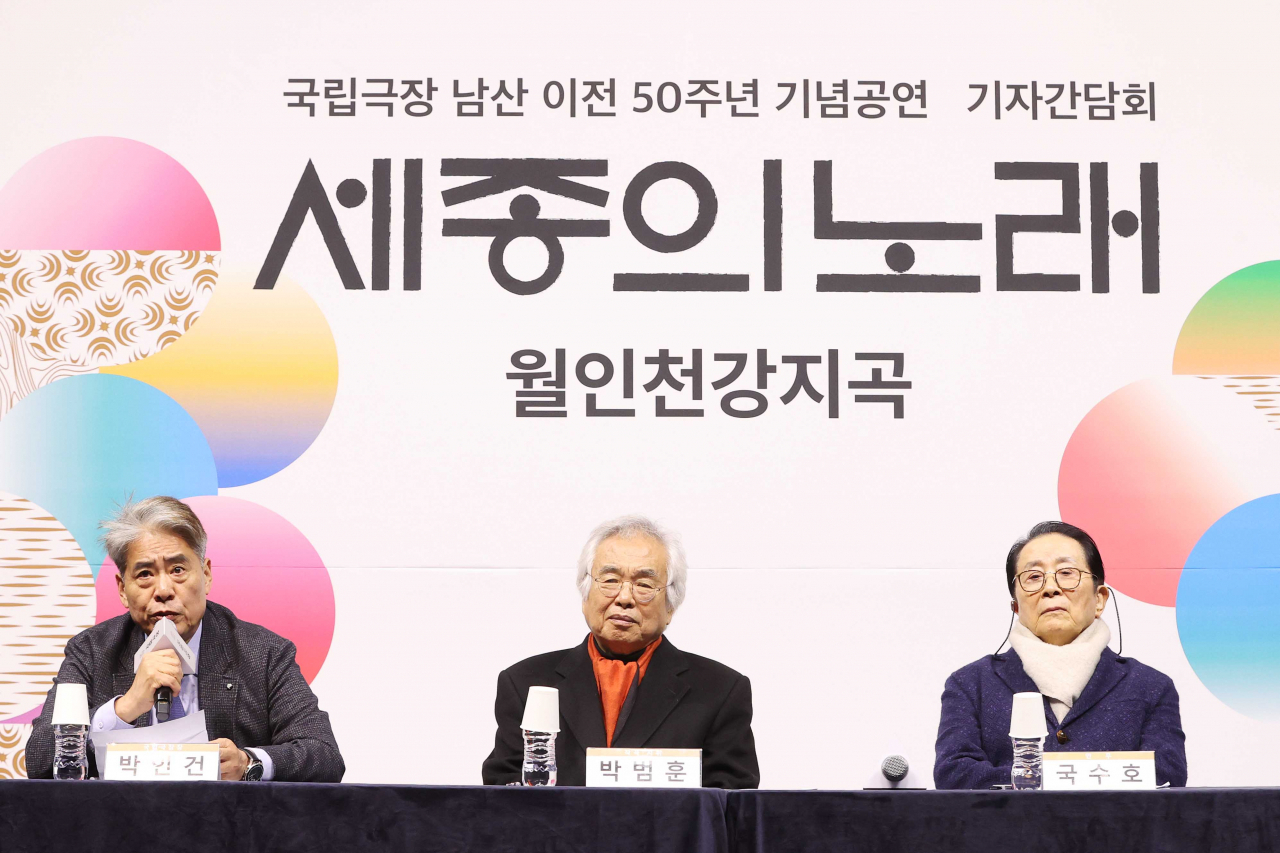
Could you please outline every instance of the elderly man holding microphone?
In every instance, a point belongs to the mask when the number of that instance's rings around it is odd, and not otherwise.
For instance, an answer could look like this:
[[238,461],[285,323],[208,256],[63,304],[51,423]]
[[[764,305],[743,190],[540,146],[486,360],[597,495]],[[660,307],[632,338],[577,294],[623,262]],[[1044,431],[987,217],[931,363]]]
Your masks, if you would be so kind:
[[953,673],[945,684],[933,775],[938,789],[981,789],[1010,783],[1013,753],[1009,730],[1014,694],[1039,692],[1044,695],[1046,720],[1050,731],[1045,750],[1078,752],[1154,750],[1157,784],[1186,785],[1187,769],[1177,690],[1166,674],[1109,650],[1110,631],[1100,617],[1110,597],[1098,546],[1085,531],[1064,522],[1039,523],[1010,549],[1006,562],[1006,578],[1016,619],[1011,626],[1012,651],[986,657]]
[[679,650],[664,634],[685,593],[687,566],[678,539],[645,518],[630,516],[602,524],[590,535],[579,560],[577,580],[589,634],[580,645],[523,660],[499,674],[495,707],[497,726],[494,749],[482,766],[484,784],[506,784],[520,782],[523,747],[520,723],[530,686],[545,686],[559,689],[560,729],[556,746],[559,785],[584,785],[587,747],[701,748],[704,787],[755,788],[760,783],[752,727],[751,684],[746,677],[717,662]]
[[[158,496],[125,505],[102,524],[104,546],[117,568],[117,591],[128,613],[107,620],[76,635],[67,643],[65,657],[27,746],[27,769],[32,778],[53,776],[54,736],[51,724],[58,684],[83,684],[92,714],[92,732],[149,726],[204,710],[207,732],[220,747],[220,776],[225,780],[340,781],[346,769],[327,716],[297,666],[293,643],[261,626],[239,620],[232,611],[206,598],[214,580],[212,562],[206,555],[208,534],[189,505],[171,497]],[[195,658],[198,671],[185,676],[176,652],[168,648],[145,653],[135,671],[135,656],[163,619],[168,621]],[[172,694],[169,714],[158,715],[162,687]],[[97,762],[89,755],[91,774]]]

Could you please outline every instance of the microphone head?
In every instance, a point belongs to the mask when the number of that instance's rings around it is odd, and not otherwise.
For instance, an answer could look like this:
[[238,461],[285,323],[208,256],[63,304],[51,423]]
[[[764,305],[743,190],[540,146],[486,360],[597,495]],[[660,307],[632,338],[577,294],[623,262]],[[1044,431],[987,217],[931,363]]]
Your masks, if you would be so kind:
[[909,768],[908,763],[904,756],[898,755],[892,755],[885,758],[881,765],[881,772],[890,782],[897,783],[902,781],[907,775]]
[[196,670],[196,662],[194,654],[182,638],[173,622],[166,617],[158,620],[150,634],[135,654],[134,671],[136,672],[144,656],[154,651],[170,649],[177,653],[182,666],[184,675],[194,674]]

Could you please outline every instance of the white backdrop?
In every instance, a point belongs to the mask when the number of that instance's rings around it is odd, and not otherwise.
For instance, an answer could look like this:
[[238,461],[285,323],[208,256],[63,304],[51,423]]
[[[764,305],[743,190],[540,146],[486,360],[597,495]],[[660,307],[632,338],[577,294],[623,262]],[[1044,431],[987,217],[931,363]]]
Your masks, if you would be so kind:
[[[331,417],[307,453],[276,476],[223,492],[268,506],[301,529],[328,565],[338,606],[332,648],[314,685],[331,717],[353,782],[475,783],[492,741],[492,695],[497,671],[523,657],[576,643],[584,634],[570,568],[589,529],[608,516],[642,512],[682,533],[692,565],[688,599],[669,632],[681,648],[718,659],[752,677],[764,787],[857,787],[885,754],[899,750],[928,775],[942,683],[950,671],[995,649],[1009,622],[1001,562],[1010,543],[1036,521],[1058,517],[1057,473],[1068,438],[1097,401],[1129,382],[1168,372],[1181,321],[1208,287],[1235,269],[1274,257],[1277,228],[1274,96],[1276,11],[1269,4],[955,3],[865,4],[259,3],[201,7],[160,2],[64,6],[0,1],[9,83],[0,93],[0,177],[51,145],[87,135],[119,135],[149,143],[181,161],[210,196],[222,232],[223,274],[256,275],[308,159],[331,194],[344,177],[368,181],[373,158],[393,159],[392,291],[344,292],[314,223],[306,223],[284,269],[319,304],[337,342],[340,379]],[[708,388],[706,418],[659,420],[642,392],[636,419],[584,419],[581,388],[570,390],[567,419],[515,419],[509,357],[520,348],[616,353],[626,346],[642,355],[698,348],[711,352],[825,353],[902,352],[910,381],[903,420],[846,396],[839,420],[802,398],[752,421],[725,418]],[[611,192],[604,211],[540,194],[545,216],[610,218],[609,239],[565,239],[566,269],[550,290],[524,298],[503,291],[488,274],[488,240],[441,237],[445,216],[503,216],[511,194],[444,210],[439,160],[450,157],[607,158],[610,176],[582,180]],[[1265,784],[1280,750],[1263,726],[1220,703],[1198,680],[1180,647],[1173,610],[1120,595],[1127,652],[1172,676],[1182,695],[1191,785]],[[813,240],[812,161],[835,161],[835,218],[982,222],[981,242],[915,243],[918,272],[981,274],[978,294],[816,293],[818,272],[883,272],[884,243]],[[720,217],[703,245],[665,257],[642,248],[622,223],[622,192],[637,170],[663,159],[692,163],[713,183]],[[998,80],[1156,81],[1158,120],[1052,122],[969,110],[972,84]],[[994,181],[997,160],[1082,163],[1082,233],[1017,237],[1018,269],[1081,274],[1081,293],[1015,293],[995,291],[995,214],[1059,212],[1056,183]],[[1093,160],[1111,163],[1111,209],[1138,208],[1138,163],[1160,163],[1161,293],[1141,293],[1138,241],[1112,237],[1111,293],[1089,293],[1088,167]],[[778,82],[806,78],[928,80],[927,120],[827,121],[776,111]],[[441,87],[433,117],[308,118],[281,97],[289,78],[434,76]],[[759,119],[630,113],[629,83],[706,77],[761,80]],[[405,157],[425,160],[423,290],[399,291],[399,168]],[[524,77],[530,89],[524,119],[452,116],[451,79]],[[572,121],[540,107],[541,80],[617,77],[617,119]],[[761,288],[761,161],[782,159],[785,209],[783,289]],[[613,272],[750,272],[748,293],[613,293]],[[644,209],[659,230],[680,231],[694,218],[692,195],[665,186],[653,189]],[[335,208],[367,282],[369,210]],[[388,717],[407,713],[430,737],[392,737]],[[515,270],[537,273],[539,249],[517,245],[508,256]]]

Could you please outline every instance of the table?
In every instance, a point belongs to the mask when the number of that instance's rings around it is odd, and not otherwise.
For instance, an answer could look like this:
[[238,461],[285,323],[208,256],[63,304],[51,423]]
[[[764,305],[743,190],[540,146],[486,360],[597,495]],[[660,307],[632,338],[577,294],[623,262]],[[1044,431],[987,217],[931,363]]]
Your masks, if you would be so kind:
[[824,791],[759,791],[730,793],[728,815],[733,853],[826,853],[898,853],[1136,853],[1143,851],[1202,853],[1250,853],[1280,850],[1280,789],[1192,789],[1129,792],[945,791],[828,792]]
[[167,853],[226,853],[230,851],[304,851],[308,853],[357,853],[361,851],[474,851],[478,853],[630,853],[634,851],[705,853],[727,853],[726,793],[711,789],[652,790],[545,789],[282,783],[0,780],[0,852],[15,853],[26,850],[71,853],[163,850]]
[[558,789],[193,782],[72,782],[0,780],[0,851],[122,851],[331,851],[445,851],[565,853],[892,853],[1030,853],[1179,853],[1257,853],[1280,850],[1280,789],[1192,789],[1134,792],[763,791]]

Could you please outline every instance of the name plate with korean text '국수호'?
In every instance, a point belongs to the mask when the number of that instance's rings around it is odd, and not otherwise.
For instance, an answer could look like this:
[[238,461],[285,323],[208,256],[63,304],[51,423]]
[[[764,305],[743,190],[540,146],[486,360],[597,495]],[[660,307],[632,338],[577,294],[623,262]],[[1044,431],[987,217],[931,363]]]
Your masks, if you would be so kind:
[[693,788],[701,787],[701,749],[587,748],[586,787],[638,787]]
[[219,745],[215,743],[189,744],[136,744],[118,743],[107,746],[104,779],[111,780],[182,781],[206,780],[217,781],[220,777]]
[[1148,790],[1156,788],[1154,751],[1126,751],[1122,752],[1046,752],[1043,756],[1043,788],[1047,790],[1070,791],[1110,790]]

